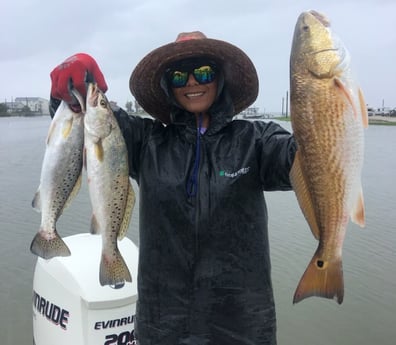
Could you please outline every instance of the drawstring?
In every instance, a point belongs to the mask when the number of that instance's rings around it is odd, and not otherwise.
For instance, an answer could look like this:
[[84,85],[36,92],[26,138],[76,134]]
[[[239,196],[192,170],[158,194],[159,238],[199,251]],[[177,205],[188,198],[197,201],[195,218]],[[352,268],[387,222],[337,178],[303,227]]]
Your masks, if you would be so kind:
[[199,169],[200,153],[200,138],[202,125],[202,121],[203,117],[201,112],[199,115],[199,119],[198,123],[196,145],[195,160],[193,170],[188,182],[187,187],[187,196],[192,197],[196,196],[198,187],[198,173]]

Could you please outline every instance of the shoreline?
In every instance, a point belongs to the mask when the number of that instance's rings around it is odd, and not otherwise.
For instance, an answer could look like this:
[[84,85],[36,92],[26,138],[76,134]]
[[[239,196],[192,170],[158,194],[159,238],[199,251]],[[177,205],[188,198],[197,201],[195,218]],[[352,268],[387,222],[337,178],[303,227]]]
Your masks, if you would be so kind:
[[[396,126],[396,116],[388,116],[374,115],[368,117],[369,125],[379,125]],[[286,117],[282,116],[278,116],[271,114],[266,114],[259,117],[260,119],[286,121],[290,122],[290,116]],[[49,116],[49,114],[34,114],[36,115],[28,114],[18,115],[14,115],[0,116],[0,118],[20,117],[21,118],[32,118],[44,116]],[[147,114],[137,113],[133,113],[133,115],[144,116],[150,116]],[[234,119],[242,118],[237,115]],[[252,120],[256,120],[259,118],[252,118]]]
[[[373,116],[369,116],[368,119],[369,125],[379,125],[392,126],[396,126],[396,117],[375,115]],[[274,119],[282,121],[290,121],[290,116],[286,117],[273,117],[270,119]]]
[[369,116],[369,125],[396,125],[396,117],[375,115],[373,116]]

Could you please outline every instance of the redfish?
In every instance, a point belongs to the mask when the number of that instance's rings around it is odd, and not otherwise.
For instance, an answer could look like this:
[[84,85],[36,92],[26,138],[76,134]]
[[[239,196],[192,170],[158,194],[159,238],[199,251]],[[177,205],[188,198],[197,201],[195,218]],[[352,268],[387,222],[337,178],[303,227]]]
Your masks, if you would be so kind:
[[344,295],[344,288],[342,264],[342,249],[347,226],[350,219],[361,227],[365,226],[365,214],[361,178],[364,154],[364,130],[368,125],[366,105],[362,92],[353,78],[351,72],[349,54],[345,47],[330,29],[330,22],[325,16],[314,11],[309,11],[301,14],[298,19],[295,28],[290,58],[290,88],[291,122],[298,149],[290,175],[292,183],[298,202],[314,236],[319,242],[318,247],[299,283],[294,295],[293,304],[312,296],[334,299],[341,305]]

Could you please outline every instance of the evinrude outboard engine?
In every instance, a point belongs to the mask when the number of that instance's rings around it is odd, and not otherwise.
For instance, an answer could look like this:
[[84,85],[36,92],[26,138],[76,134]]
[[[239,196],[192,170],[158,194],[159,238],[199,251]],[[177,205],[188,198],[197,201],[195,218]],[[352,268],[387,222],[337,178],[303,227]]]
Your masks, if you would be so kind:
[[138,249],[130,239],[126,238],[118,242],[118,246],[132,276],[132,283],[126,283],[121,287],[101,286],[99,282],[99,268],[102,246],[101,235],[79,234],[63,238],[72,253],[70,257],[56,257],[49,260],[38,258],[35,270],[33,284],[33,328],[34,344],[39,345],[106,345],[116,344],[131,345],[135,344],[134,329],[134,324],[137,296],[137,277]]

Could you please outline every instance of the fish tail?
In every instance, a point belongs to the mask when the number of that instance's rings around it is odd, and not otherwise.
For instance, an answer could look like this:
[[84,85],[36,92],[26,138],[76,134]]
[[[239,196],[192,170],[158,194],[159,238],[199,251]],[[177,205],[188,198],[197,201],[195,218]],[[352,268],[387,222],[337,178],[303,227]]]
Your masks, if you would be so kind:
[[113,253],[109,255],[103,252],[100,265],[100,283],[102,286],[107,285],[118,287],[122,287],[126,281],[131,282],[132,278],[129,270],[121,254],[117,248],[115,248]]
[[31,243],[30,249],[32,253],[45,259],[50,259],[57,256],[70,256],[71,252],[65,243],[56,231],[50,234],[43,232],[45,231],[40,230],[33,239]]
[[342,265],[341,257],[326,261],[325,259],[320,256],[318,251],[317,251],[311,261],[301,279],[294,294],[293,303],[294,304],[310,296],[317,296],[332,299],[336,299],[339,304],[343,303],[344,291],[344,287]]

